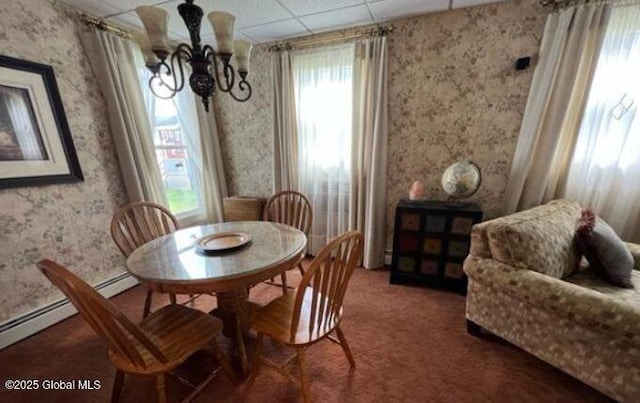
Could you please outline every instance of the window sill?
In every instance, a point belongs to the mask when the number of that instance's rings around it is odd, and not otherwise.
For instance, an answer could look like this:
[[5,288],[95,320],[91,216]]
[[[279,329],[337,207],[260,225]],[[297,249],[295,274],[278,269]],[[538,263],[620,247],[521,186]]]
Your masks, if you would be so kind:
[[205,216],[204,211],[200,210],[193,210],[195,211],[190,211],[178,214],[176,216],[177,219],[181,228],[185,228],[193,226],[205,224]]

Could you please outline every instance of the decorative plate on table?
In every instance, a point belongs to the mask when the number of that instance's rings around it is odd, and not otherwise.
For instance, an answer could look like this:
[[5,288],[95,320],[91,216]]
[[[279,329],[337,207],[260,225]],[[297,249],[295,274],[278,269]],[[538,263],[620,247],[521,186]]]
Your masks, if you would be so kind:
[[460,161],[453,164],[446,169],[442,177],[442,186],[446,193],[453,198],[458,199],[467,198],[473,195],[479,188],[481,181],[481,176],[479,168],[475,164],[470,161]]
[[210,234],[200,238],[195,241],[195,245],[198,250],[202,252],[212,252],[223,251],[236,248],[246,244],[252,240],[249,234],[242,232],[221,232],[219,233]]

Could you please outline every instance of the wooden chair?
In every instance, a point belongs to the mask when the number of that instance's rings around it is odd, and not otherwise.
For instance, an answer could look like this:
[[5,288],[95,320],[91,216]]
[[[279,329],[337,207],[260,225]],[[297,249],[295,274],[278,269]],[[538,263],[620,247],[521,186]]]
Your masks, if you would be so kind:
[[[133,251],[144,244],[153,240],[161,236],[169,234],[176,231],[179,227],[177,219],[168,209],[158,204],[143,201],[128,204],[121,207],[115,212],[111,222],[110,228],[112,237],[118,247],[124,256],[128,258]],[[153,291],[148,289],[143,312],[143,318],[149,316],[152,300]],[[176,298],[175,294],[170,294],[169,297],[172,304],[176,304]]]
[[[254,380],[261,362],[275,369],[287,379],[301,388],[305,402],[310,402],[309,383],[304,356],[305,348],[323,339],[327,338],[341,346],[352,368],[355,368],[355,362],[340,326],[343,313],[342,305],[347,286],[353,272],[363,253],[363,235],[353,231],[342,235],[325,246],[308,268],[295,292],[289,292],[273,301],[255,313],[252,319],[252,327],[258,334],[257,344],[250,381]],[[265,335],[282,344],[295,348],[296,352],[280,366],[260,355],[261,346]],[[284,369],[296,356],[300,375],[298,380]],[[336,338],[332,335],[335,330]]]
[[[311,228],[313,214],[311,204],[307,198],[301,193],[289,190],[274,194],[266,203],[262,220],[276,222],[292,226],[303,232],[308,236]],[[287,293],[287,286],[286,273],[281,273],[281,279],[283,294]],[[297,266],[302,275],[304,275],[304,270],[300,261]],[[306,254],[303,252],[301,260]]]
[[[42,260],[37,265],[47,278],[65,294],[92,328],[108,344],[110,360],[117,369],[112,394],[112,401],[118,401],[123,383],[125,373],[156,376],[158,402],[166,403],[165,386],[165,375],[181,364],[196,351],[206,349],[212,351],[229,377],[235,381],[229,365],[216,342],[215,338],[222,328],[221,320],[200,311],[176,304],[166,306],[144,319],[139,325],[135,325],[110,302],[85,282],[62,266],[50,260]],[[213,379],[220,368],[217,368],[197,387],[187,399],[191,399]]]

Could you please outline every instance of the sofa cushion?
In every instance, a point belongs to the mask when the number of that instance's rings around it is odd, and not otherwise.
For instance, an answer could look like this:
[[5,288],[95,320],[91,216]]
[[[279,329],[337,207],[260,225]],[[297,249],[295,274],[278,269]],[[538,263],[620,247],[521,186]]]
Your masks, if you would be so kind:
[[633,288],[631,281],[631,273],[634,267],[634,258],[623,242],[614,231],[602,218],[597,216],[589,209],[584,209],[576,227],[576,243],[588,261],[592,270],[606,281],[615,286],[625,288]]
[[536,271],[557,278],[562,278],[568,275],[576,269],[579,261],[579,254],[573,242],[576,221],[580,216],[581,207],[578,203],[565,200],[556,200],[541,206],[484,223],[488,241],[491,257],[496,260],[509,265]]
[[588,268],[579,270],[566,278],[564,279],[569,282],[607,295],[616,299],[634,304],[640,308],[640,272],[636,271],[632,272],[630,280],[634,287],[632,288],[621,288],[610,284],[604,280],[594,271]]

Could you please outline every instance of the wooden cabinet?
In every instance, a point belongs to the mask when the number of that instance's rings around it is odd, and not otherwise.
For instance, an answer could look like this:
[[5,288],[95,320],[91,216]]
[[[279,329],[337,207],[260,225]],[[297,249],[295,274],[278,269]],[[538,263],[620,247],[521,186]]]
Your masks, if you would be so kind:
[[396,207],[395,226],[393,246],[393,255],[390,278],[390,284],[422,284],[453,289],[466,295],[467,279],[462,269],[463,262],[469,252],[471,227],[482,220],[482,211],[476,204],[468,203],[461,205],[446,202],[401,200]]

